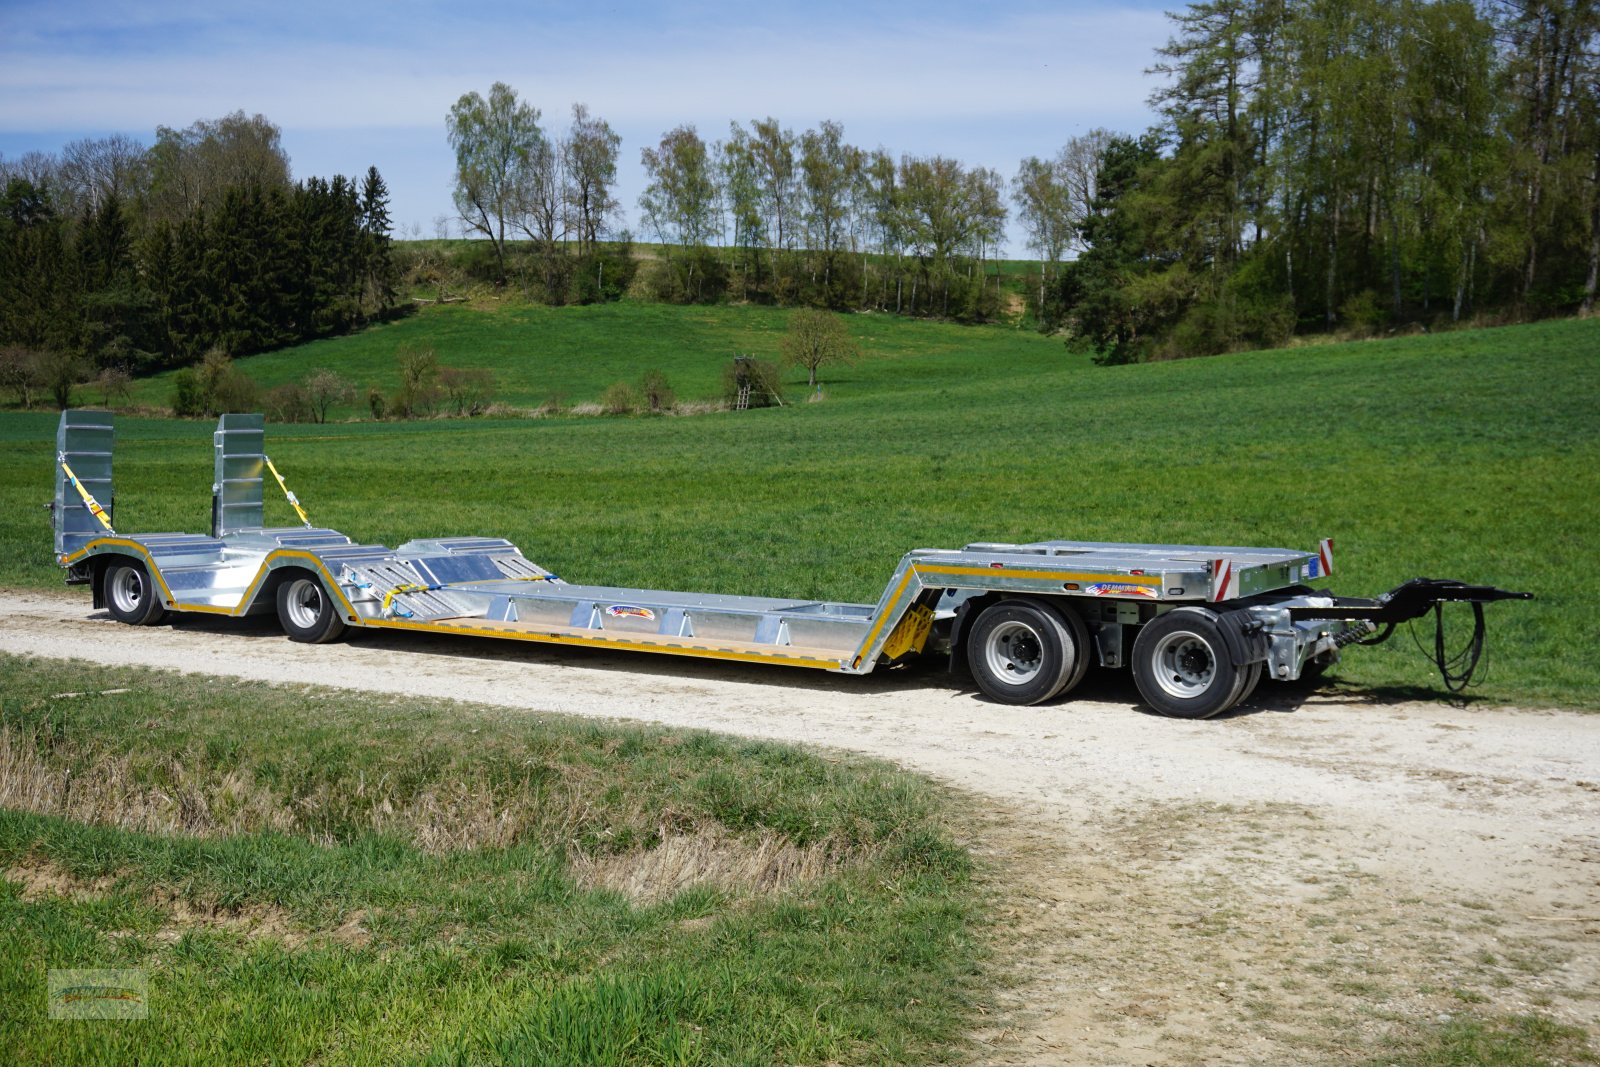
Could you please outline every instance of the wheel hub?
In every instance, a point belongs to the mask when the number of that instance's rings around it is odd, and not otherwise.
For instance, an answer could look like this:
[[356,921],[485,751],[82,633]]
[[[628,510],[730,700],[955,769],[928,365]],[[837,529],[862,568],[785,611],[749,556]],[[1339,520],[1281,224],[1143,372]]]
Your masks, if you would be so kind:
[[291,587],[287,599],[287,611],[294,624],[302,629],[310,629],[315,625],[322,610],[322,592],[317,583],[306,579],[297,579]]
[[1014,685],[1023,685],[1033,680],[1043,667],[1043,646],[1039,634],[1029,625],[1020,621],[1008,621],[995,628],[985,643],[985,657],[992,674],[1003,682]]
[[1194,699],[1207,693],[1217,678],[1216,661],[1211,646],[1197,634],[1186,631],[1177,631],[1165,636],[1154,650],[1154,679],[1165,693],[1179,699]]

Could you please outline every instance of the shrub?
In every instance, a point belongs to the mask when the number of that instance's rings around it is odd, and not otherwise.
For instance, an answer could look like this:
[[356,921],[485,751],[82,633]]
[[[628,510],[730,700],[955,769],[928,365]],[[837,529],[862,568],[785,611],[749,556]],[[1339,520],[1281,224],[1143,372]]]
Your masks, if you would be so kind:
[[392,410],[398,416],[407,419],[435,414],[441,393],[439,382],[440,370],[436,353],[432,348],[417,348],[403,345],[396,356],[400,366],[401,384],[392,404]]
[[[198,370],[198,380],[201,393],[201,406],[204,413],[214,416],[226,413],[250,412],[257,407],[257,388],[253,379],[235,365],[231,357],[219,349],[214,348],[207,352]],[[174,409],[178,406],[175,400]]]
[[640,389],[643,407],[652,414],[661,414],[673,408],[676,401],[675,393],[668,383],[664,373],[658,370],[649,370],[643,377]]
[[637,411],[641,403],[634,387],[626,382],[617,382],[607,388],[603,393],[600,401],[602,412],[608,415],[627,415]]
[[114,407],[117,402],[126,400],[130,394],[132,377],[127,369],[121,366],[112,366],[102,370],[95,382],[102,394],[106,408]]
[[1346,299],[1340,306],[1340,317],[1344,324],[1357,336],[1369,336],[1388,318],[1387,312],[1381,307],[1377,295],[1369,289],[1354,294]]
[[208,406],[204,388],[198,372],[193,368],[183,368],[174,375],[171,403],[174,415],[181,417],[191,417],[205,414]]
[[387,401],[382,392],[376,386],[368,389],[367,398],[367,403],[373,419],[380,421],[384,419],[387,413]]
[[268,391],[264,398],[264,406],[268,415],[273,421],[290,423],[310,421],[314,418],[313,405],[305,387],[299,383],[291,382],[276,387]]
[[485,412],[492,401],[495,384],[494,376],[489,369],[444,367],[439,372],[439,384],[457,416],[476,416]]

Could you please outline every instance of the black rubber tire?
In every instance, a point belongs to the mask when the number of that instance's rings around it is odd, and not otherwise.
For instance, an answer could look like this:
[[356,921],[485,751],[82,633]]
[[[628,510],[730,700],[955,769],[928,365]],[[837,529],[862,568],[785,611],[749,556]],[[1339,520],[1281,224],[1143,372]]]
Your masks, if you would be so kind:
[[1229,707],[1237,706],[1250,698],[1256,690],[1265,673],[1266,661],[1258,661],[1247,666],[1241,670],[1244,680],[1239,694],[1231,703]]
[[1148,706],[1164,716],[1202,720],[1219,714],[1239,700],[1249,680],[1249,668],[1237,668],[1232,664],[1215,615],[1205,609],[1179,608],[1157,617],[1142,627],[1134,643],[1132,665],[1135,683]]
[[1074,647],[1074,665],[1067,679],[1050,698],[1062,696],[1070,692],[1080,684],[1086,676],[1094,658],[1093,647],[1087,627],[1078,611],[1066,603],[1053,603],[1045,602],[1045,606],[1059,616],[1066,626]]
[[159,590],[144,563],[130,559],[117,559],[106,566],[102,574],[102,597],[111,615],[121,622],[132,625],[155,625],[165,617],[166,609],[161,600]]
[[336,604],[316,578],[303,575],[295,575],[286,579],[277,587],[276,600],[278,618],[287,636],[293,641],[305,643],[326,643],[339,639],[346,631],[346,622],[339,616]]
[[1062,616],[1042,603],[1024,599],[1001,600],[984,608],[970,627],[966,640],[968,663],[980,691],[997,702],[1012,705],[1034,705],[1049,699],[1068,686],[1077,670],[1082,644],[1077,643]]

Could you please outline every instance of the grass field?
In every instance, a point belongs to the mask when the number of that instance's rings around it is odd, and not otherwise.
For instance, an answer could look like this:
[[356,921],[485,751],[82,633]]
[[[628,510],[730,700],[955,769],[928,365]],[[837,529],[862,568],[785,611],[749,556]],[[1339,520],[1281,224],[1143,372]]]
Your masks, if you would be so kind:
[[[553,308],[519,303],[484,307],[456,305],[426,307],[413,316],[357,333],[242,359],[239,363],[264,390],[305,376],[312,368],[331,367],[361,387],[357,403],[338,410],[336,416],[366,414],[365,390],[375,386],[390,396],[399,384],[396,354],[404,346],[433,347],[443,365],[491,369],[497,378],[496,401],[530,409],[556,399],[558,407],[597,401],[605,387],[620,380],[636,384],[647,370],[661,370],[682,400],[718,399],[723,369],[737,353],[776,360],[790,311],[761,307],[690,307],[630,302],[581,307]],[[1057,355],[1061,345],[1032,331],[1013,327],[968,327],[875,314],[847,315],[846,321],[869,360],[842,373],[824,368],[824,383],[834,392],[919,373],[924,364],[953,358],[983,366]],[[171,373],[134,382],[131,402],[150,408],[171,405]],[[806,399],[803,375],[789,399]]]
[[[0,1003],[0,1058],[9,1063],[440,1063],[616,1064],[933,1063],[949,1058],[977,1004],[980,905],[967,854],[950,836],[948,798],[924,781],[875,762],[818,758],[783,746],[430,702],[218,681],[0,656]],[[65,1023],[46,1019],[46,972],[50,968],[138,968],[147,978],[149,1018],[134,1022]]]
[[[573,418],[273,427],[269,448],[318,523],[389,545],[422,534],[505,535],[535,559],[572,581],[873,601],[904,550],[986,540],[1079,539],[1313,547],[1320,536],[1337,539],[1337,591],[1372,595],[1418,574],[1529,589],[1538,600],[1490,608],[1489,674],[1478,694],[1495,701],[1600,706],[1600,665],[1585,573],[1600,549],[1595,520],[1600,468],[1600,321],[1579,321],[1238,355],[1170,364],[1099,368],[1032,334],[854,316],[858,329],[883,331],[867,360],[828,379],[828,400],[773,410],[679,418]],[[661,363],[688,394],[743,336],[777,336],[778,311],[621,306],[480,313],[456,308],[335,343],[321,356],[300,351],[248,360],[250,368],[331,363],[359,378],[358,367],[387,365],[393,331],[436,327],[442,355],[452,330],[483,333],[526,317],[546,346],[595,355],[565,362],[572,394]],[[119,423],[118,525],[127,531],[206,528],[211,423],[129,419]],[[54,415],[0,415],[0,583],[42,588],[60,581],[50,558],[47,514]],[[1337,672],[1340,680],[1394,697],[1438,692],[1435,673],[1403,630],[1386,647],[1354,650]],[[660,335],[660,357],[629,364],[640,338]],[[287,506],[271,501],[269,521],[289,522]]]

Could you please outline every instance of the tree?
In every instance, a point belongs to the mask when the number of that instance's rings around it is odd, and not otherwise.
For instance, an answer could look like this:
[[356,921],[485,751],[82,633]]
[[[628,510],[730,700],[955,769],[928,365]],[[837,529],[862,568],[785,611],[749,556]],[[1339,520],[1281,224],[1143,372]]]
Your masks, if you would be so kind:
[[307,409],[315,423],[326,423],[329,410],[336,406],[354,403],[355,391],[353,385],[336,372],[323,368],[312,369],[302,386]]
[[821,301],[831,305],[842,303],[842,295],[834,291],[834,277],[839,256],[845,251],[852,208],[851,200],[862,164],[861,151],[843,142],[843,125],[825,120],[819,130],[808,131],[800,138],[803,199],[809,249],[815,254],[820,253],[823,261]]
[[677,247],[683,265],[682,292],[694,300],[703,299],[709,262],[706,246],[717,230],[718,183],[705,145],[692,125],[676,127],[663,136],[658,147],[641,149],[641,160],[649,182],[639,201],[646,223],[662,243]]
[[47,383],[43,359],[37,351],[18,345],[0,345],[0,387],[12,391],[23,408],[32,408],[36,394],[45,388]]
[[1160,137],[1149,133],[1142,138],[1113,137],[1106,146],[1090,213],[1081,228],[1087,248],[1062,283],[1068,291],[1065,303],[1076,320],[1078,334],[1088,339],[1098,352],[1097,361],[1104,363],[1128,363],[1138,359],[1154,326],[1148,310],[1132,296],[1141,278],[1172,263],[1149,239],[1148,224],[1139,196],[1162,164]]
[[156,141],[145,157],[149,168],[149,208],[153,218],[173,222],[216,206],[227,188],[286,189],[291,181],[290,161],[281,144],[281,129],[261,114],[246,116],[242,109],[215,120],[201,120],[180,131],[158,125]]
[[814,389],[818,386],[818,371],[823,365],[852,363],[860,358],[860,349],[838,316],[830,312],[812,309],[800,309],[791,315],[788,328],[780,343],[780,348],[788,364],[805,368],[808,373],[808,386]]
[[486,100],[475,91],[462,95],[446,118],[449,141],[456,155],[456,171],[453,195],[459,218],[468,231],[482,234],[491,242],[495,253],[501,283],[507,278],[505,249],[506,231],[522,215],[533,181],[530,172],[540,151],[546,148],[538,109],[518,101],[516,91],[503,82],[495,82]]
[[396,415],[408,419],[423,415],[432,415],[438,403],[440,391],[440,368],[436,353],[432,348],[403,346],[397,354],[401,383],[391,408]]
[[62,349],[48,349],[38,354],[39,366],[44,387],[48,389],[57,407],[63,409],[70,407],[73,389],[85,381],[85,363],[75,352]]
[[1041,263],[1038,300],[1042,309],[1047,287],[1053,282],[1056,267],[1062,259],[1076,233],[1076,225],[1072,216],[1068,187],[1052,163],[1031,156],[1023,159],[1012,182],[1012,197],[1018,208],[1018,217],[1027,235],[1027,246],[1039,256]]
[[1037,300],[1041,327],[1052,327],[1055,317],[1049,307],[1049,293],[1056,285],[1060,265],[1070,250],[1082,248],[1081,231],[1095,196],[1096,175],[1111,132],[1097,128],[1084,135],[1070,139],[1051,161],[1029,156],[1022,161],[1012,184],[1012,198],[1027,237],[1027,244],[1041,259]]
[[[918,258],[922,275],[930,289],[936,284],[940,294],[939,315],[949,315],[951,284],[956,279],[956,256],[966,253],[981,261],[987,249],[998,241],[1006,215],[1000,196],[1001,178],[985,168],[967,169],[960,161],[940,156],[924,158],[903,157],[899,172],[899,206],[907,244]],[[916,308],[915,288],[911,299],[912,311]]]
[[[899,263],[905,246],[906,223],[895,161],[888,151],[880,148],[868,155],[861,172],[860,189],[856,197],[857,209],[863,219],[863,227],[872,237],[871,243],[886,266],[881,270],[881,285],[877,305],[886,310],[889,306],[887,287],[891,272],[895,281],[894,312],[899,313],[902,308],[903,272]],[[863,271],[864,287],[869,273],[864,265]]]
[[73,141],[64,146],[61,153],[60,172],[65,192],[78,210],[97,209],[106,198],[114,197],[124,202],[135,201],[144,196],[148,189],[149,166],[146,147],[135,139],[123,134],[113,134],[103,138],[86,138]]
[[792,131],[783,128],[776,119],[770,117],[763,121],[752,121],[749,149],[754,168],[767,230],[766,245],[780,253],[793,247],[797,236],[794,218],[796,211],[796,171],[794,155],[796,139]]
[[580,254],[590,254],[620,209],[614,190],[621,139],[604,120],[591,116],[585,104],[577,103],[572,106],[572,125],[564,145],[565,160],[566,200],[574,216]]
[[364,238],[363,265],[365,299],[380,316],[394,305],[395,296],[396,270],[393,260],[393,247],[387,186],[376,166],[370,166],[362,185],[360,216],[360,228]]

